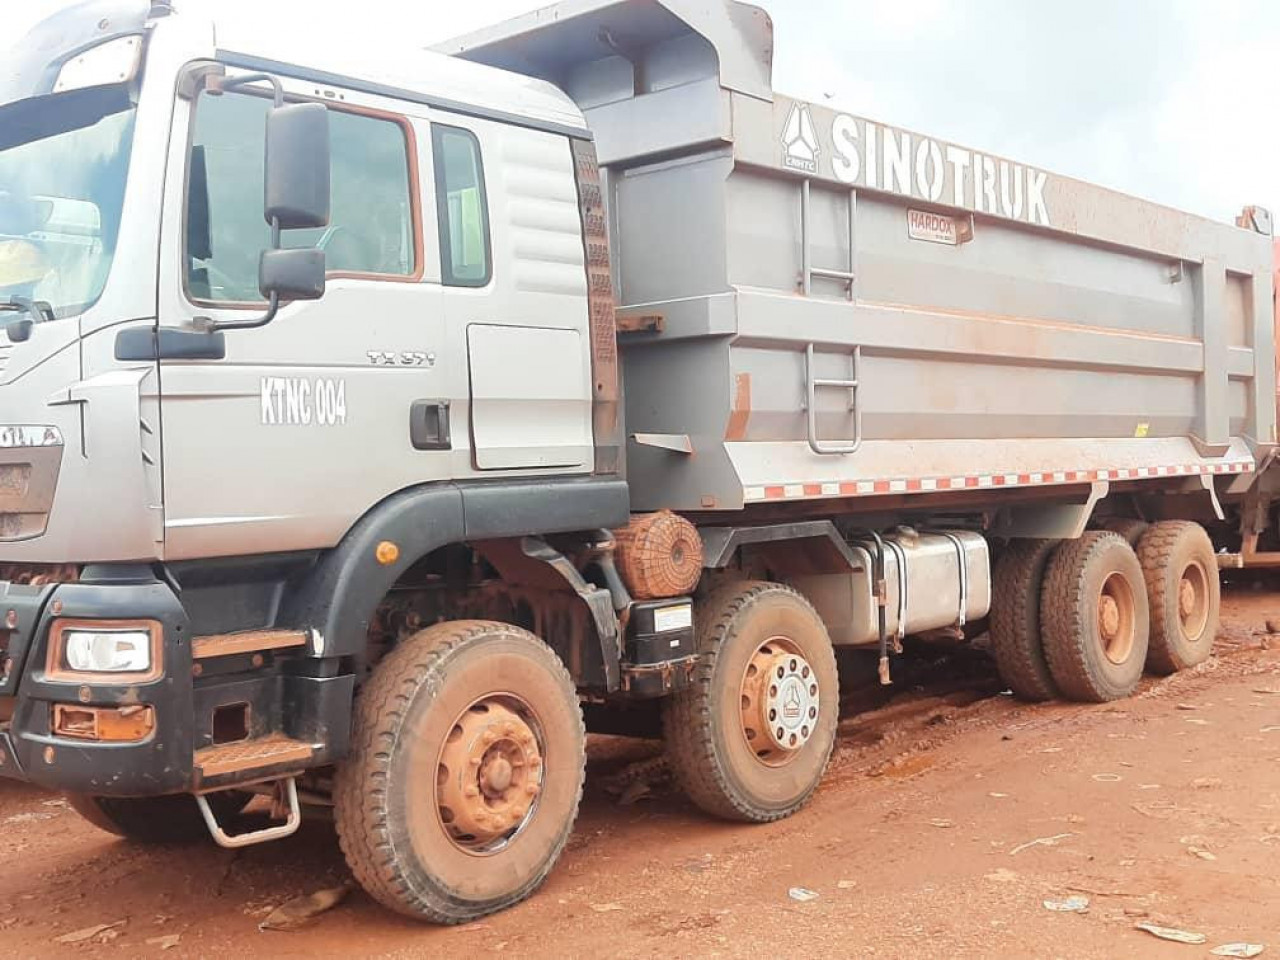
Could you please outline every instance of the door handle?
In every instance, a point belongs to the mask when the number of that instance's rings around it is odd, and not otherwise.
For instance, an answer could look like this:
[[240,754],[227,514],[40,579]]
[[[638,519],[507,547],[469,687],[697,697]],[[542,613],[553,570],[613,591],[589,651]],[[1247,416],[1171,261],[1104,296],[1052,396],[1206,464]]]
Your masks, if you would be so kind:
[[419,450],[452,450],[451,443],[449,413],[450,406],[448,400],[419,400],[412,403],[410,411],[410,437],[413,448]]

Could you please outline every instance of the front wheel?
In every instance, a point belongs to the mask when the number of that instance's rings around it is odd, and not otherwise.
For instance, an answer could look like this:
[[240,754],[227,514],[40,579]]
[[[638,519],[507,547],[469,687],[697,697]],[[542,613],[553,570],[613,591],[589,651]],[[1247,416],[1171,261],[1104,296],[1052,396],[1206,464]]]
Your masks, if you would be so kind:
[[545,879],[569,839],[581,796],[585,764],[585,732],[573,682],[555,654],[535,636],[511,625],[481,620],[438,624],[411,637],[384,658],[357,699],[350,757],[339,767],[334,786],[335,820],[344,855],[360,884],[379,902],[407,916],[445,924],[462,923],[504,909],[531,895]]
[[668,757],[677,780],[691,799],[705,811],[732,821],[765,822],[787,817],[807,802],[824,774],[835,740],[839,699],[836,660],[825,625],[809,603],[795,590],[777,583],[751,582],[730,586],[714,593],[698,605],[697,644],[702,658],[692,685],[666,701],[662,723]]

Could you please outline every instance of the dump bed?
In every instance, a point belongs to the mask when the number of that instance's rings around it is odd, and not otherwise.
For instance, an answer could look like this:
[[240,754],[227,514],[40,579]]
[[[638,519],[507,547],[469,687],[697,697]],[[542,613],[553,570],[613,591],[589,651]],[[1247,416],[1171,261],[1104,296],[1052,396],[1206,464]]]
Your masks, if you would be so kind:
[[442,46],[446,52],[550,79],[576,99],[593,130],[606,179],[625,383],[629,473],[635,509],[733,510],[757,501],[876,496],[1250,472],[1276,438],[1276,384],[1269,224],[1244,227],[1213,222],[959,145],[772,92],[772,26],[765,12],[744,4],[697,0],[578,1],[551,7]]

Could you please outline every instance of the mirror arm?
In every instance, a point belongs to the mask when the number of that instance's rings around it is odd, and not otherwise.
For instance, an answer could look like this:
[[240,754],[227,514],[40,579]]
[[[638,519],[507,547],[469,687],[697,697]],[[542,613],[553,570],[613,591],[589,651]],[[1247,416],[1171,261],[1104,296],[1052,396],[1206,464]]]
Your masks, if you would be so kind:
[[209,78],[207,88],[212,93],[220,93],[225,92],[258,82],[267,82],[272,86],[274,95],[274,107],[284,106],[284,91],[279,79],[269,74],[263,73],[255,73],[229,78],[222,76],[213,76]]
[[280,304],[278,294],[272,293],[269,298],[267,310],[265,314],[253,319],[216,321],[206,317],[197,318],[197,322],[204,321],[201,325],[203,330],[211,334],[221,331],[230,330],[257,329],[268,324],[277,316]]

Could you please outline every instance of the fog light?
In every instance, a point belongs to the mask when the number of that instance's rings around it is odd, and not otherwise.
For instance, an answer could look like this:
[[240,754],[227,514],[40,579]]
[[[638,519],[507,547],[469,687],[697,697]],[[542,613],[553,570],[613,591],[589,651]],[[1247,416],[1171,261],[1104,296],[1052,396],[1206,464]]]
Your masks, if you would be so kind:
[[68,629],[64,634],[66,665],[73,671],[85,673],[145,673],[151,670],[151,635],[145,631],[89,631]]
[[116,708],[90,707],[68,704],[53,704],[52,728],[54,735],[67,738],[108,742],[138,742],[149,738],[155,729],[154,707],[148,705],[132,705]]

